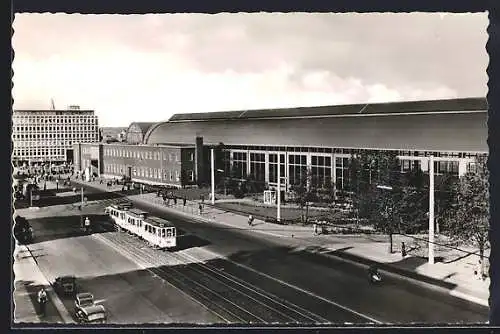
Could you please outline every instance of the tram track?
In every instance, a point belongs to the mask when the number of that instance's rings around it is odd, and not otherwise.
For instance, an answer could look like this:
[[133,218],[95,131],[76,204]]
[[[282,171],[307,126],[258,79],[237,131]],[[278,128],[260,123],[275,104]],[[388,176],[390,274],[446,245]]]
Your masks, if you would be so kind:
[[329,323],[328,320],[307,310],[265,291],[215,267],[201,262],[191,255],[175,253],[148,248],[140,248],[145,242],[136,237],[123,233],[114,233],[103,236],[124,252],[139,261],[148,263],[151,271],[172,285],[186,293],[227,322],[232,323],[285,323],[302,324]]
[[[213,313],[226,323],[263,323],[261,319],[231,302],[218,294],[213,292],[207,287],[193,280],[182,273],[177,269],[173,269],[171,264],[159,262],[146,253],[147,249],[134,249],[142,254],[139,254],[130,252],[130,246],[138,246],[124,240],[123,236],[117,239],[116,236],[112,237],[108,234],[104,238],[113,243],[113,247],[126,254],[134,261],[140,263],[146,263],[146,268],[154,274],[168,283],[186,294]],[[173,266],[180,266],[183,264],[176,264]]]

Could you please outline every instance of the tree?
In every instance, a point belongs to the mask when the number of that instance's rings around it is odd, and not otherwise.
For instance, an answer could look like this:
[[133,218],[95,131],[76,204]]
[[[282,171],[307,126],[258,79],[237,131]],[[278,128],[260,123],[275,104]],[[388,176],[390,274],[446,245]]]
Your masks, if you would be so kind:
[[[389,253],[393,253],[393,235],[400,225],[402,217],[401,212],[401,204],[404,197],[403,187],[403,182],[398,159],[396,152],[381,152],[377,154],[376,159],[378,166],[378,184],[373,185],[372,196],[370,203],[369,216],[377,230],[387,234],[389,239]],[[391,189],[384,189],[386,187]],[[381,186],[384,188],[378,188]]]
[[450,235],[461,241],[472,242],[478,248],[481,262],[481,274],[484,274],[484,251],[488,244],[489,228],[489,189],[488,183],[489,173],[485,157],[479,157],[475,165],[475,170],[467,173],[460,179],[457,185],[457,198],[454,204],[450,206],[446,221],[445,219],[447,229]]
[[291,186],[291,189],[294,193],[294,200],[299,206],[301,210],[301,216],[304,223],[308,223],[309,203],[316,199],[316,190],[313,185],[313,176],[311,170],[307,170],[306,174],[301,177],[300,181],[296,184]]

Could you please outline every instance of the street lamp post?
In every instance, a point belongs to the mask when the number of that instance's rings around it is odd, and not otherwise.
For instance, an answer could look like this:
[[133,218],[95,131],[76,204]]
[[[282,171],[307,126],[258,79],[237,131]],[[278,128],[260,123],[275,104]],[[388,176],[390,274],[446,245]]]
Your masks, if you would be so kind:
[[280,171],[281,167],[280,162],[280,155],[278,154],[277,174],[277,221],[279,224],[281,217],[281,178]]
[[211,148],[211,201],[212,205],[215,204],[215,169],[214,164],[215,166],[214,150],[215,149]]
[[429,159],[429,234],[428,257],[428,264],[434,264],[435,259],[434,258],[434,232],[435,234],[434,227],[434,157],[431,155]]

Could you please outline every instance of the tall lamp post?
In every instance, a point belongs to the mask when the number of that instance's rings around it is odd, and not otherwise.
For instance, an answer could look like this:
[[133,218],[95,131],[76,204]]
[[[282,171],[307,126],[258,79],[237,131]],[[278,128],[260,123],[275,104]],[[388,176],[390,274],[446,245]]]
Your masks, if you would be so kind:
[[[215,169],[215,153],[213,147],[211,150],[211,201],[212,205],[215,204],[215,176],[216,172],[219,173],[224,173],[224,169]],[[226,188],[224,185],[224,195],[226,195]]]
[[435,261],[434,256],[435,256],[434,251],[434,205],[435,205],[434,200],[434,157],[431,155],[429,159],[429,234],[428,257],[428,263],[433,265]]
[[215,156],[214,149],[215,148],[211,148],[211,201],[212,205],[215,204],[215,159],[214,154]]

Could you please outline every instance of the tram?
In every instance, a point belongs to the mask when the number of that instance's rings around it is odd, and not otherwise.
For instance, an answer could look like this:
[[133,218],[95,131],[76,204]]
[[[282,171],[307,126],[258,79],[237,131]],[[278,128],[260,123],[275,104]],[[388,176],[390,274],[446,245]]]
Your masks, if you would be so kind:
[[131,204],[129,203],[124,202],[124,203],[113,204],[107,207],[106,206],[105,212],[110,215],[110,217],[113,221],[117,228],[123,229],[127,229],[125,227],[126,217],[125,213],[131,208]]
[[150,216],[146,218],[143,222],[143,229],[140,236],[154,246],[162,249],[167,248],[171,248],[176,247],[176,228],[168,221],[164,219],[157,217]]
[[126,231],[146,241],[155,248],[166,249],[176,247],[177,243],[177,234],[175,226],[171,224],[168,220],[153,216],[150,216],[147,212],[134,208],[129,205],[119,204],[113,204],[105,209],[118,228],[123,231]]

